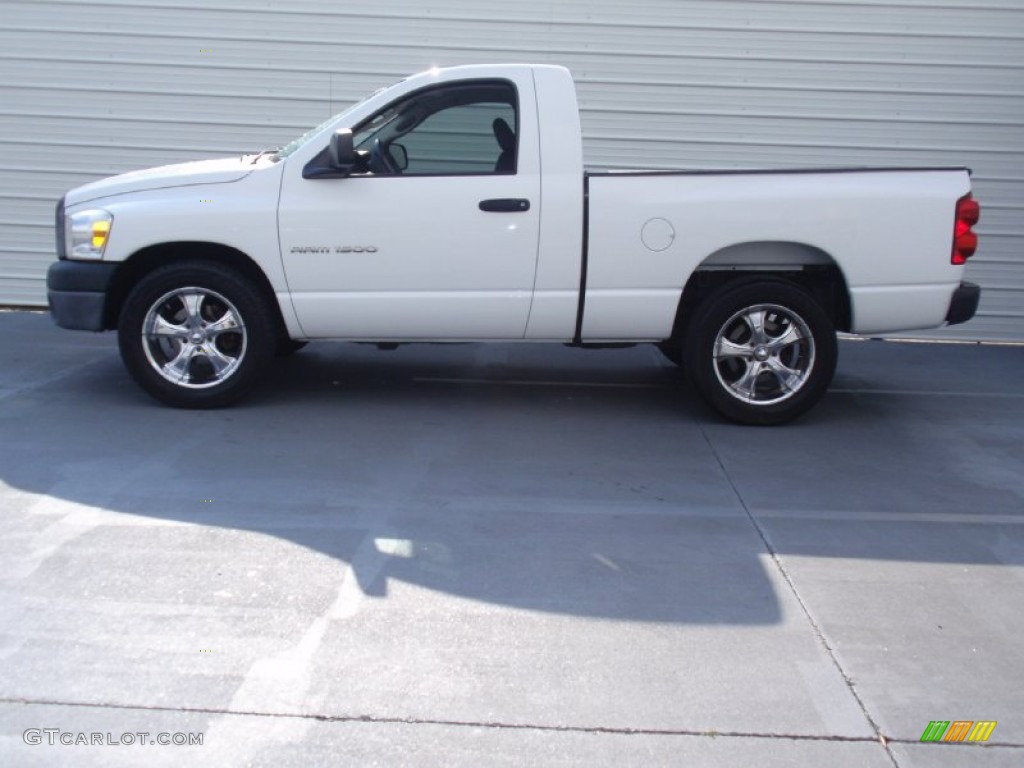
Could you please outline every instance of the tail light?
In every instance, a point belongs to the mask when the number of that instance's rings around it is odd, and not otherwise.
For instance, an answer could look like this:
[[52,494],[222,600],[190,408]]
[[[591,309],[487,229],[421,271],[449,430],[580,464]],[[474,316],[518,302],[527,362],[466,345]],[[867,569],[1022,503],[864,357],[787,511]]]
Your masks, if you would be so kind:
[[978,243],[978,237],[972,228],[980,219],[980,204],[969,194],[958,200],[956,208],[956,217],[951,261],[952,265],[963,265],[975,253]]

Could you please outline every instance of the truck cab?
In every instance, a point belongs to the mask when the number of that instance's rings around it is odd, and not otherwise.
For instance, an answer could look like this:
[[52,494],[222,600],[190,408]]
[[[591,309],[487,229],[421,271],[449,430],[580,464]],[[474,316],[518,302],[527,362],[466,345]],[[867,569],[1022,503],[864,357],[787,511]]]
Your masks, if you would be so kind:
[[[296,317],[306,338],[423,340],[518,339],[570,340],[574,334],[579,286],[583,211],[582,152],[575,92],[569,72],[561,67],[506,65],[462,67],[416,75],[366,101],[296,147],[286,147],[278,217],[281,259]],[[350,131],[352,152],[341,171],[332,165],[331,142],[339,132]]]

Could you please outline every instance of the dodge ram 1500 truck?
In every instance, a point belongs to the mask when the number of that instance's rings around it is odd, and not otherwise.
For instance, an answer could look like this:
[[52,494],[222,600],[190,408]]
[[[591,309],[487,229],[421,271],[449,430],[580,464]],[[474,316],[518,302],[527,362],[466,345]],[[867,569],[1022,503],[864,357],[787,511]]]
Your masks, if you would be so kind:
[[430,70],[383,89],[277,151],[162,167],[112,177],[68,191],[56,209],[58,259],[48,271],[48,295],[53,318],[64,329],[118,330],[120,351],[130,375],[152,396],[175,407],[206,408],[226,405],[245,395],[271,360],[317,338],[371,342],[530,341],[593,345],[652,342],[684,369],[701,395],[723,415],[746,424],[779,424],[808,410],[827,390],[837,361],[836,331],[875,334],[965,322],[976,312],[980,289],[961,280],[966,260],[975,252],[978,209],[965,168],[793,171],[585,172],[575,87],[569,71],[558,66],[486,65]]

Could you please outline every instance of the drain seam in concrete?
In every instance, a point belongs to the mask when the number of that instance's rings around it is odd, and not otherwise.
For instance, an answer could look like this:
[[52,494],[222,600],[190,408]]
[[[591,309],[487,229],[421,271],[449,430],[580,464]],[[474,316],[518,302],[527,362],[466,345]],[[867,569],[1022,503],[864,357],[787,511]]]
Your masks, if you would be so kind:
[[[0,704],[18,704],[28,706],[49,706],[154,712],[220,715],[246,717],[312,720],[328,723],[358,723],[388,725],[435,726],[603,735],[729,738],[845,743],[877,744],[877,740],[869,737],[757,732],[681,729],[664,729],[594,726],[552,725],[490,721],[473,721],[367,715],[334,715],[288,712],[270,712],[235,710],[211,707],[182,707],[18,698],[0,697]],[[975,748],[1024,748],[1024,744],[1004,742],[989,742],[971,746]],[[894,738],[887,743],[906,744],[923,744],[917,740]]]
[[831,644],[826,637],[822,628],[815,619],[788,572],[783,565],[767,533],[751,511],[718,452],[704,428],[700,425],[700,431],[731,488],[761,540],[776,568],[803,612],[817,639],[840,676],[895,768],[900,767],[888,744],[894,741],[882,733],[880,728],[856,690],[852,680],[841,665]]

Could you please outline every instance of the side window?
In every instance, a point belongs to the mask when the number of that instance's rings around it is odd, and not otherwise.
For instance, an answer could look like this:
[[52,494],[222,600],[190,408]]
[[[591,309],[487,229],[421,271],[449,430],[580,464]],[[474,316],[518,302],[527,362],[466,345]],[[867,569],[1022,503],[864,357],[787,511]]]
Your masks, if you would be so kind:
[[355,148],[366,153],[368,171],[376,175],[468,175],[516,172],[516,163],[518,118],[515,87],[510,83],[502,81],[481,81],[429,88],[414,94],[373,116],[354,131]]

